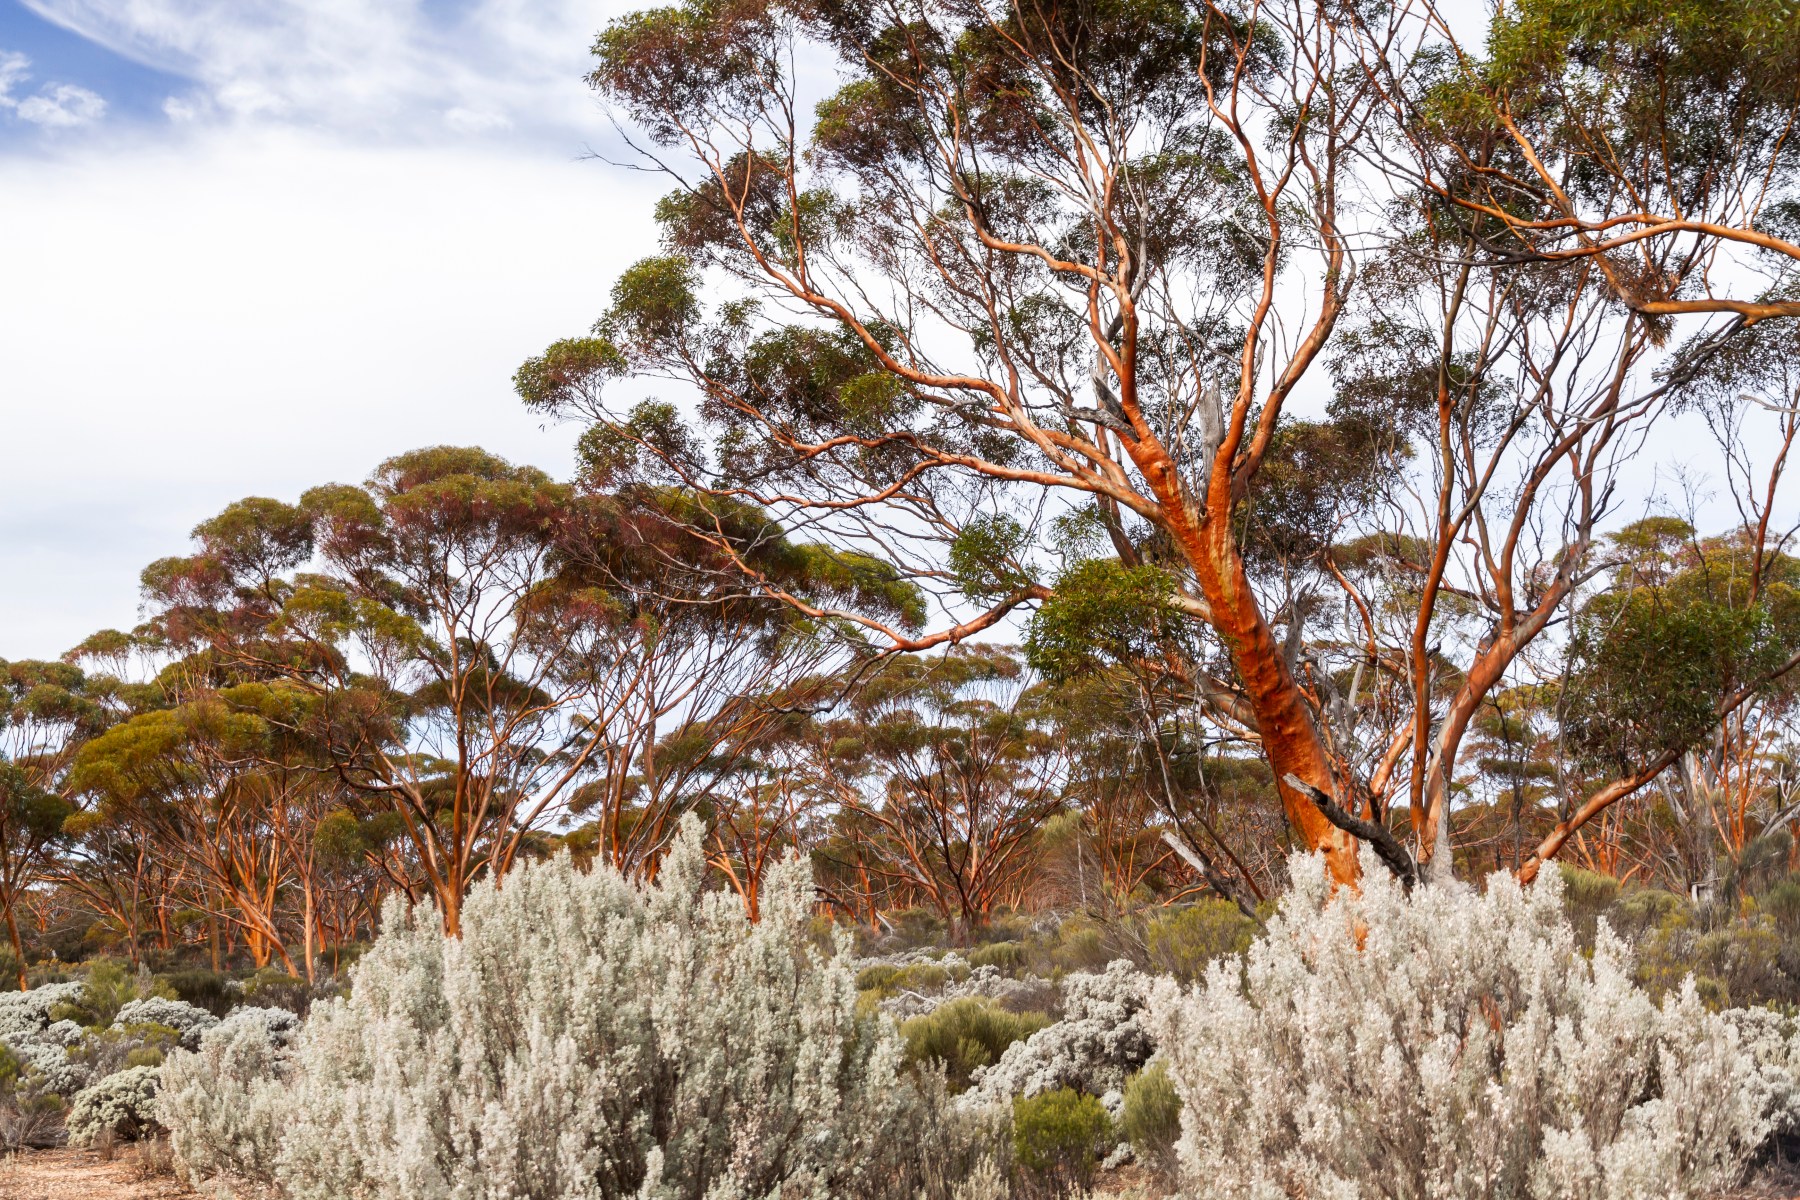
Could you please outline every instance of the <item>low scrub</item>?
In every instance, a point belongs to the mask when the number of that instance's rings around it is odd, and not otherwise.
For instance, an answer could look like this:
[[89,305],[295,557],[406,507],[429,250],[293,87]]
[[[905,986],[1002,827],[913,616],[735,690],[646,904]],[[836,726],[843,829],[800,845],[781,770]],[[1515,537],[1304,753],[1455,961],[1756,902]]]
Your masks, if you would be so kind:
[[1112,1119],[1098,1099],[1066,1087],[1015,1100],[1013,1140],[1015,1160],[1031,1194],[1057,1198],[1087,1194],[1100,1161],[1115,1141]]
[[909,1063],[942,1063],[952,1092],[961,1092],[969,1086],[971,1074],[996,1062],[1009,1047],[1051,1024],[1046,1013],[1011,1013],[988,997],[971,996],[951,1000],[924,1015],[906,1020],[900,1027]]
[[1157,1058],[1126,1082],[1118,1128],[1120,1136],[1131,1145],[1139,1161],[1163,1176],[1172,1173],[1175,1167],[1175,1150],[1181,1129],[1181,1101],[1169,1076],[1166,1062]]
[[1527,890],[1497,874],[1482,892],[1455,884],[1423,887],[1408,897],[1373,857],[1365,859],[1363,892],[1331,894],[1318,861],[1296,856],[1290,867],[1293,888],[1245,958],[1216,962],[1191,992],[1165,979],[1153,991],[1149,1021],[1183,1108],[1178,1155],[1187,1182],[1219,1200],[1287,1195],[1458,1200],[1480,1197],[1561,1198],[1694,1197],[1731,1186],[1772,1127],[1776,1085],[1732,1022],[1707,1011],[1690,983],[1656,1003],[1635,981],[1629,948],[1600,922],[1590,957],[1580,954],[1557,871]]
[[183,1167],[193,1174],[236,1174],[298,1200],[483,1200],[518,1196],[615,1200],[748,1200],[773,1195],[945,1197],[974,1167],[982,1122],[951,1115],[940,1078],[909,1081],[891,1022],[857,1017],[855,979],[843,955],[820,956],[807,939],[812,891],[806,863],[791,859],[772,875],[754,926],[734,896],[708,889],[698,826],[688,824],[650,886],[637,886],[603,866],[583,875],[565,857],[509,874],[502,889],[482,883],[467,898],[461,940],[444,937],[436,914],[389,905],[383,934],[356,968],[350,997],[317,1005],[287,1052],[271,1051],[244,1029],[209,1032],[198,1054],[170,1056],[164,1116]]

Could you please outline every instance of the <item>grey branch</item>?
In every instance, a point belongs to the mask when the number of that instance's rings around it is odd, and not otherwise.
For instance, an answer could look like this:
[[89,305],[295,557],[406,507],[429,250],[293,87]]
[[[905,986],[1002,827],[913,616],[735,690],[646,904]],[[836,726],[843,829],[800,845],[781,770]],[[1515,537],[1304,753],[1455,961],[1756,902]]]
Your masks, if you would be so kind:
[[1418,880],[1418,869],[1412,857],[1384,825],[1358,818],[1339,807],[1328,794],[1290,773],[1284,776],[1284,782],[1311,799],[1325,817],[1336,827],[1370,844],[1384,863],[1409,892]]
[[1162,838],[1174,852],[1196,870],[1215,892],[1233,902],[1243,914],[1256,923],[1259,928],[1263,928],[1263,923],[1254,906],[1235,883],[1215,868],[1211,862],[1182,840],[1174,831],[1166,829],[1162,833]]

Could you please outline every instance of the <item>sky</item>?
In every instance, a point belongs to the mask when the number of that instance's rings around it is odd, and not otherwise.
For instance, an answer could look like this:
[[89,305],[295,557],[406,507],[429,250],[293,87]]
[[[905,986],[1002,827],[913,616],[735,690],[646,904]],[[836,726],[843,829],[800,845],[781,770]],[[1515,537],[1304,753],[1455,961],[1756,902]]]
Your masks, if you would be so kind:
[[629,0],[0,0],[0,658],[55,657],[101,627],[128,628],[139,620],[137,574],[153,558],[186,552],[193,525],[247,494],[291,499],[315,483],[362,480],[382,458],[425,444],[474,444],[560,474],[570,467],[575,429],[545,425],[515,401],[509,379],[524,358],[592,324],[618,271],[654,247],[655,178],[609,164],[627,154],[583,78],[594,33]]

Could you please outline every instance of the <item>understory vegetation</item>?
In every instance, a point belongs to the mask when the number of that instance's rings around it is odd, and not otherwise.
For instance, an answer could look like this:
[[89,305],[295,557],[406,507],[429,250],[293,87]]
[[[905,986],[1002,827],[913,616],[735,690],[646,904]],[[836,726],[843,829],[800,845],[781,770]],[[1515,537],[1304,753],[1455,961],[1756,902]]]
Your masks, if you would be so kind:
[[[0,1110],[11,1145],[54,1142],[60,1126],[77,1145],[168,1137],[179,1172],[197,1185],[241,1197],[637,1197],[890,1196],[913,1200],[1063,1197],[1124,1185],[1138,1195],[1265,1196],[1303,1187],[1340,1197],[1701,1197],[1731,1187],[1800,1125],[1800,1029],[1786,1004],[1726,1007],[1719,989],[1669,971],[1667,929],[1710,919],[1667,894],[1609,891],[1579,872],[1406,887],[1371,868],[1359,893],[1333,889],[1322,859],[1295,857],[1289,889],[1248,938],[1205,942],[1173,970],[1152,961],[1143,931],[1108,930],[1140,951],[1096,968],[1062,958],[1090,929],[1021,915],[974,949],[818,922],[807,866],[791,856],[773,870],[757,922],[707,870],[701,825],[689,820],[651,884],[602,866],[581,872],[566,854],[471,891],[460,938],[447,936],[431,912],[390,903],[382,933],[343,983],[299,1013],[240,1002],[219,1015],[170,996],[167,982],[105,963],[0,1002]],[[1749,898],[1713,932],[1743,931],[1763,919]],[[1645,906],[1663,913],[1663,925],[1612,926]],[[1773,943],[1793,951],[1795,933],[1780,926]]]

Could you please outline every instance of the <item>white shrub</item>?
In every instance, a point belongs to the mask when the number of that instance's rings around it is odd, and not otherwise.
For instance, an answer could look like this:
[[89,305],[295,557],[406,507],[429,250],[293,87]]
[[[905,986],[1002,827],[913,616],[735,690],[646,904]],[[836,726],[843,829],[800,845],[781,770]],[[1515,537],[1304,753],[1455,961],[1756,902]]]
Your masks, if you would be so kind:
[[805,948],[812,887],[804,861],[784,863],[768,882],[760,924],[749,925],[735,896],[707,889],[699,826],[690,823],[664,861],[656,885],[639,888],[604,867],[582,875],[565,858],[515,871],[500,888],[482,883],[467,898],[460,941],[442,937],[435,913],[388,906],[383,934],[358,965],[350,997],[315,1007],[295,1043],[278,1098],[246,1083],[241,1094],[283,1128],[228,1132],[200,1094],[256,1067],[247,1035],[170,1061],[171,1095],[163,1108],[186,1166],[199,1173],[267,1161],[260,1138],[278,1142],[272,1179],[293,1200],[497,1200],[502,1197],[716,1200],[770,1196],[911,1196],[917,1157],[949,1139],[938,1089],[915,1089],[900,1076],[900,1049],[889,1025],[856,1018],[854,979],[842,956],[828,960]]
[[124,1140],[135,1140],[155,1124],[160,1068],[140,1066],[126,1069],[100,1079],[75,1094],[67,1119],[67,1131],[72,1145],[92,1145],[107,1129]]
[[1581,956],[1560,902],[1560,873],[1547,872],[1527,891],[1503,874],[1490,879],[1485,895],[1455,884],[1421,888],[1409,898],[1372,856],[1365,859],[1363,893],[1331,896],[1319,863],[1298,855],[1290,865],[1293,889],[1248,955],[1215,963],[1192,993],[1165,979],[1153,990],[1149,1020],[1184,1106],[1178,1151],[1184,1172],[1208,1197],[1448,1200],[1479,1196],[1582,1200],[1693,1196],[1731,1184],[1771,1126],[1771,1073],[1758,1069],[1731,1022],[1706,1012],[1689,986],[1657,1008],[1632,981],[1629,951],[1603,928],[1591,959]]
[[39,1092],[55,1094],[66,1099],[90,1082],[91,1070],[87,1064],[72,1058],[63,1046],[40,1035],[29,1039],[19,1038],[6,1042],[25,1072],[35,1076],[33,1085]]
[[183,1049],[197,1049],[202,1034],[219,1023],[219,1018],[209,1011],[181,1000],[158,997],[148,997],[128,1002],[120,1008],[113,1023],[114,1027],[122,1029],[137,1024],[156,1024],[175,1029],[180,1036]]
[[931,1013],[953,1000],[969,997],[991,998],[1010,1011],[1019,1012],[1049,1009],[1055,1001],[1055,987],[1050,981],[1038,978],[1021,979],[1005,976],[995,965],[974,966],[965,980],[949,980],[936,994],[926,995],[907,990],[881,1001],[879,1007],[898,1021]]
[[1071,974],[1062,981],[1063,1019],[1008,1047],[996,1063],[973,1073],[974,1087],[962,1098],[965,1104],[1005,1103],[1015,1096],[1031,1097],[1067,1086],[1103,1098],[1116,1118],[1125,1080],[1149,1059],[1155,1048],[1143,1017],[1152,980],[1123,959],[1111,963],[1104,972]]
[[78,981],[64,983],[44,985],[28,991],[0,993],[0,1041],[11,1042],[14,1038],[37,1034],[51,1025],[51,1011],[59,1004],[79,1001],[85,985]]
[[207,1031],[200,1042],[228,1030],[235,1030],[244,1026],[255,1027],[271,1045],[279,1048],[289,1046],[301,1027],[301,1018],[291,1010],[275,1007],[242,1006],[231,1010],[220,1024]]
[[[203,1036],[197,1054],[172,1054],[164,1066],[156,1119],[169,1130],[174,1159],[187,1177],[226,1177],[265,1182],[274,1179],[281,1134],[288,1112],[285,1058],[265,1021],[239,1018],[239,1010]],[[254,1013],[286,1011],[259,1009]]]

